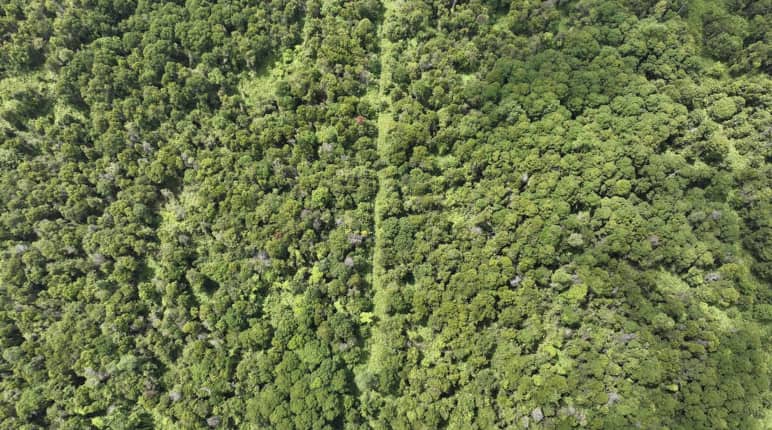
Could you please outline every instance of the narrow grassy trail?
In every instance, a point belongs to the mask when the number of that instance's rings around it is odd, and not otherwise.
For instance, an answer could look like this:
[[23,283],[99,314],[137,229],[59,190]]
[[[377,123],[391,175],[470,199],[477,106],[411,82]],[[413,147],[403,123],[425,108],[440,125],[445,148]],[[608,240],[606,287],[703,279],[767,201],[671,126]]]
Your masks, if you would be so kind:
[[367,381],[379,372],[380,362],[384,354],[383,347],[384,343],[378,328],[378,322],[387,318],[383,279],[385,274],[382,223],[388,211],[388,196],[394,185],[393,174],[388,162],[388,135],[394,123],[391,113],[390,99],[388,93],[391,82],[391,67],[394,56],[394,45],[385,35],[384,23],[396,14],[396,0],[383,0],[384,12],[378,31],[380,68],[378,84],[368,96],[378,108],[377,126],[378,132],[376,147],[379,160],[376,165],[377,170],[378,188],[374,203],[373,221],[374,225],[375,243],[373,248],[371,281],[373,310],[373,318],[370,335],[366,342],[367,361],[354,371],[360,397],[368,396],[370,388]]

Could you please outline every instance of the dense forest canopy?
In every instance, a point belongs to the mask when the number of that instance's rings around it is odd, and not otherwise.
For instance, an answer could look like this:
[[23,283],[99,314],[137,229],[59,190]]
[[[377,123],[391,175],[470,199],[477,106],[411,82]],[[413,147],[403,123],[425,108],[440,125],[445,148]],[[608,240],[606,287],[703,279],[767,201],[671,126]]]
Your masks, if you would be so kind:
[[0,429],[195,429],[199,428],[290,429],[516,429],[521,428],[772,429],[771,365],[772,305],[772,1],[768,0],[3,0],[0,9]]

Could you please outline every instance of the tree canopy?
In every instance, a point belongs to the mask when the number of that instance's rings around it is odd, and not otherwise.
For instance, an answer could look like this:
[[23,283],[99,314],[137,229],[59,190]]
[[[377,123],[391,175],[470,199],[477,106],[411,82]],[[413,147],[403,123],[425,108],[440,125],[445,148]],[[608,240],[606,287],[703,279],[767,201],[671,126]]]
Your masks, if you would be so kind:
[[770,342],[772,335],[772,6],[768,0],[296,0],[78,1],[10,0],[0,3],[0,393],[0,429],[118,429],[237,428],[318,429],[525,428],[764,429],[772,423]]

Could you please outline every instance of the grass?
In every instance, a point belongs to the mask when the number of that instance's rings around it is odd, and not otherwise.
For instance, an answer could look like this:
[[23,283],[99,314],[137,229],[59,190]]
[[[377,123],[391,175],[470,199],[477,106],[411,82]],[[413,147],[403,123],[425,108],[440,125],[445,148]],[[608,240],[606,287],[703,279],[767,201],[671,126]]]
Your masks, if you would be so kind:
[[240,94],[248,104],[256,104],[275,94],[276,86],[279,81],[289,74],[293,70],[302,68],[302,64],[300,52],[300,47],[295,47],[297,48],[284,50],[280,55],[268,58],[257,71],[249,72],[245,78],[239,84],[238,90]]
[[[373,253],[371,282],[373,310],[372,315],[374,322],[372,326],[373,333],[365,348],[368,352],[368,357],[364,363],[354,369],[356,383],[361,394],[368,391],[365,375],[374,375],[380,371],[382,359],[389,353],[384,345],[388,345],[387,339],[381,339],[384,335],[378,328],[378,322],[388,318],[386,313],[385,290],[382,279],[385,272],[384,265],[384,258],[381,246],[383,242],[383,234],[381,226],[385,210],[388,193],[389,174],[387,169],[381,168],[378,172],[378,190],[376,194],[374,205],[374,221],[375,241]],[[392,117],[388,94],[388,89],[391,82],[390,60],[393,56],[394,45],[383,35],[383,23],[395,13],[395,0],[384,0],[385,13],[379,31],[380,43],[380,73],[377,88],[372,88],[363,98],[379,109],[377,121],[378,136],[376,142],[376,148],[379,158],[382,162],[386,161],[389,131],[394,127],[395,122]]]

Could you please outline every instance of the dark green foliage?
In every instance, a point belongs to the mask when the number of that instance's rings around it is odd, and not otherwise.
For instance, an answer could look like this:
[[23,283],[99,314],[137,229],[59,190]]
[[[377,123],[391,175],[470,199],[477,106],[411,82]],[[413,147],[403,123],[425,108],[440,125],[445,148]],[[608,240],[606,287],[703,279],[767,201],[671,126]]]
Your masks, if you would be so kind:
[[[390,303],[375,329],[378,340],[391,339],[379,356],[373,404],[383,405],[367,416],[376,428],[503,428],[588,426],[595,428],[754,428],[769,404],[766,349],[760,345],[770,327],[753,316],[769,301],[765,227],[772,214],[768,206],[769,175],[761,182],[768,169],[768,144],[746,141],[762,137],[743,117],[769,124],[770,98],[750,95],[770,85],[768,76],[752,74],[729,78],[720,64],[713,65],[698,55],[702,52],[729,62],[743,49],[748,30],[743,17],[721,6],[731,33],[703,25],[704,45],[693,39],[688,24],[660,4],[648,6],[584,1],[535,7],[513,2],[508,13],[479,2],[456,2],[452,9],[439,1],[410,6],[430,17],[424,31],[395,37],[391,114],[396,121],[389,136],[387,159],[393,166],[404,209],[389,212],[381,224],[385,274],[377,286],[387,290]],[[386,28],[407,28],[410,21],[397,7],[386,19]],[[744,357],[732,365],[721,362],[732,353]],[[738,46],[720,41],[735,36]],[[742,381],[742,391],[728,381]],[[426,196],[441,196],[429,205]]]
[[0,428],[250,428],[305,429],[360,428],[601,428],[764,429],[770,418],[770,347],[772,260],[770,2],[589,0],[567,1],[240,0],[32,2],[0,4],[0,326]]

